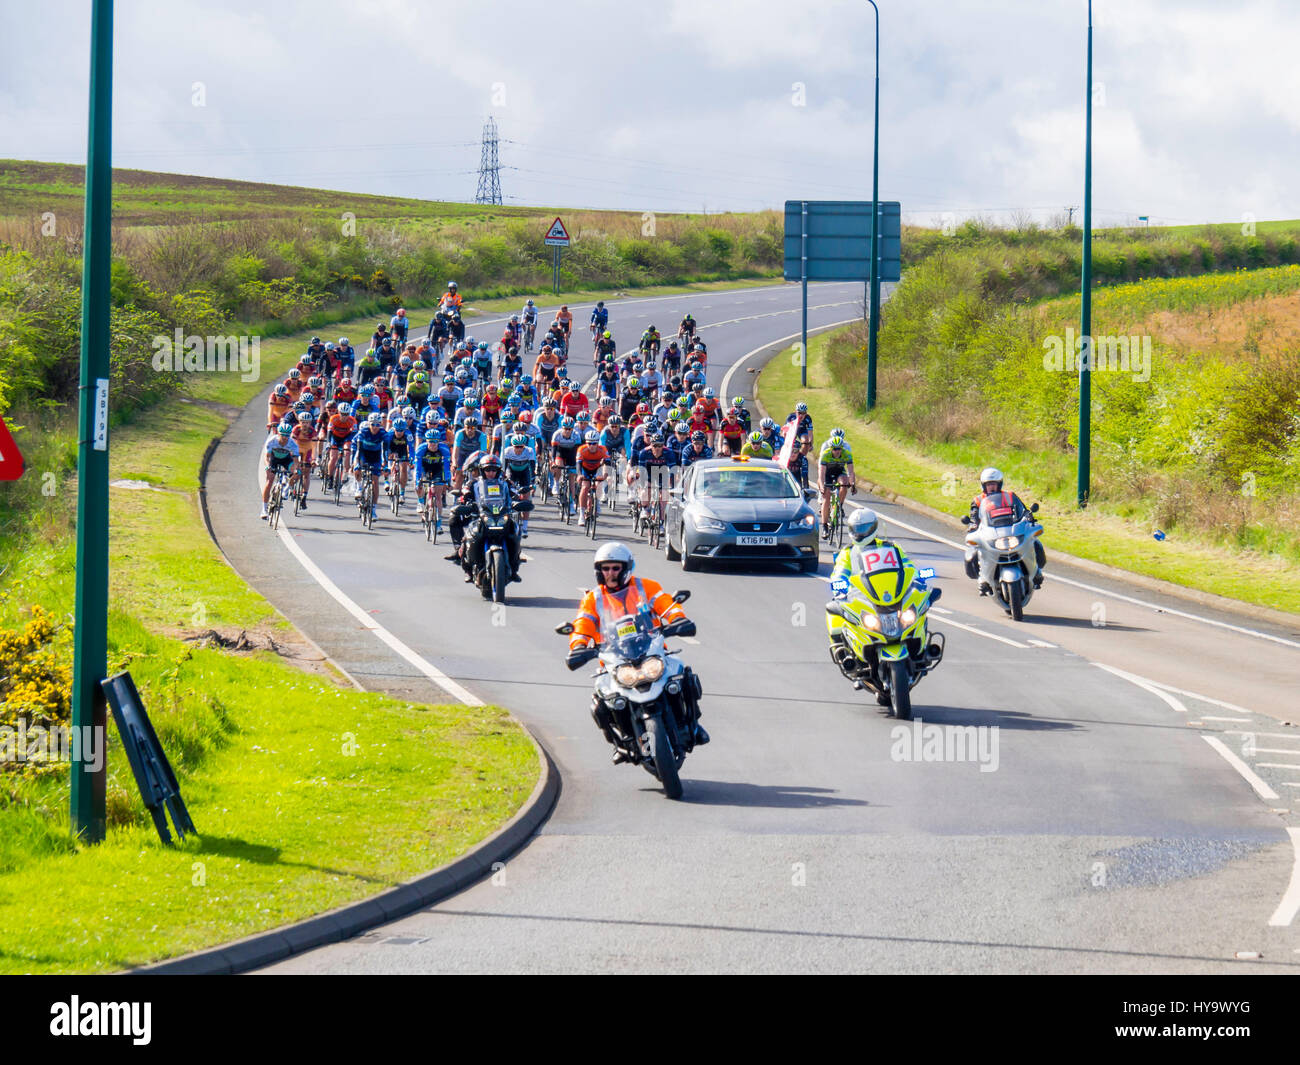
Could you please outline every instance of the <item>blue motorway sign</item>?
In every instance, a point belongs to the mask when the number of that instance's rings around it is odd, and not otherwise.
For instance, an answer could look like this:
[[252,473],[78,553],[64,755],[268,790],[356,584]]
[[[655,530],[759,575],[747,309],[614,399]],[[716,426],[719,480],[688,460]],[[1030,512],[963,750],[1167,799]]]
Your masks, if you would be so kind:
[[[872,201],[805,201],[787,200],[785,206],[784,249],[784,277],[788,282],[804,279],[802,257],[806,239],[807,281],[868,281],[872,222]],[[901,207],[898,201],[880,201],[878,205],[881,227],[878,245],[880,280],[885,283],[901,279]]]

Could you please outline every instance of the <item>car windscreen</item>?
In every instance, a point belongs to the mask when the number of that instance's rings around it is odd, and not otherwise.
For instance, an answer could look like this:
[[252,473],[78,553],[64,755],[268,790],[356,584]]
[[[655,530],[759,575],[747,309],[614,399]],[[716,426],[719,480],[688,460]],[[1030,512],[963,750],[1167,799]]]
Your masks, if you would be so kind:
[[739,498],[772,499],[795,498],[799,496],[798,486],[788,472],[776,469],[738,467],[702,469],[697,474],[694,487],[694,495],[698,498]]

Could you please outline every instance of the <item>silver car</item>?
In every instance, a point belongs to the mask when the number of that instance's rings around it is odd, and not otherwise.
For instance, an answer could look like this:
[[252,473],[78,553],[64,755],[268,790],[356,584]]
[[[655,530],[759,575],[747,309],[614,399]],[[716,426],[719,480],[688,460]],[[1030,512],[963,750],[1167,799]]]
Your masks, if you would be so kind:
[[815,572],[819,564],[818,517],[795,478],[782,466],[771,460],[706,459],[692,464],[683,476],[681,485],[672,490],[667,507],[665,553],[668,560],[681,562],[683,570],[694,571],[705,561],[759,562],[774,561],[797,563],[804,572]]

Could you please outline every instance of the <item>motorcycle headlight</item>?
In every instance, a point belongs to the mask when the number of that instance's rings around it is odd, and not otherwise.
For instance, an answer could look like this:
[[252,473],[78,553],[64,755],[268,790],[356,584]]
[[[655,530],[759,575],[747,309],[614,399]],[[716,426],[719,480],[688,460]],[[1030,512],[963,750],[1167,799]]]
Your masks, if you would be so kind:
[[639,667],[626,663],[617,667],[614,673],[614,680],[623,687],[632,687],[657,680],[663,673],[665,668],[663,659],[658,657],[652,657],[644,660]]
[[917,619],[918,615],[915,609],[909,608],[902,612],[901,617],[901,622],[904,629],[909,628]]
[[662,676],[665,668],[664,659],[657,657],[652,657],[646,659],[642,664],[640,672],[644,681],[653,681]]
[[863,626],[876,631],[880,631],[881,625],[879,617],[868,609],[861,612],[861,618]]
[[1006,536],[994,539],[994,547],[999,550],[1011,550],[1019,547],[1021,543],[1021,538],[1017,536]]
[[706,531],[721,532],[726,530],[726,524],[718,520],[711,517],[699,515],[693,515],[692,520],[696,528],[702,531]]

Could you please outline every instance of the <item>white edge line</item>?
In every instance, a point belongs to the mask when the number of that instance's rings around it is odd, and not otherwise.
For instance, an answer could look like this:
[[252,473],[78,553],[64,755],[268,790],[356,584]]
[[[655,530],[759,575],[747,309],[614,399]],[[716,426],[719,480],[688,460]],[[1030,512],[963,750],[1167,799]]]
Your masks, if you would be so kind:
[[[728,370],[722,381],[721,390],[722,395],[729,395],[730,383],[734,375],[741,365],[755,355],[771,347],[782,344],[802,335],[802,331],[784,337],[770,341],[747,353],[736,360]],[[819,332],[860,321],[861,317],[855,316],[854,318],[810,328],[809,335]]]
[[943,624],[955,626],[966,631],[1018,648],[1027,649],[1029,645],[958,622],[950,618],[945,618]]
[[[1175,616],[1212,626],[1264,639],[1290,647],[1300,649],[1300,643],[1277,636],[1169,607],[1163,606],[1060,576],[1050,572],[1044,572],[1044,577],[1101,595],[1143,607],[1156,612]],[[948,545],[964,552],[964,545],[929,532],[889,516],[884,516],[885,522],[899,526],[925,538]],[[1180,694],[1195,694],[1184,692]]]
[[484,706],[484,702],[440,671],[378,623],[336,585],[311,559],[293,539],[285,526],[281,525],[277,530],[282,541],[303,567],[324,590],[358,620],[361,624],[439,687],[459,702],[471,706]]
[[1288,827],[1286,831],[1290,837],[1295,853],[1295,859],[1288,887],[1276,910],[1267,922],[1271,926],[1284,927],[1290,925],[1300,908],[1300,828]]
[[1045,641],[1034,639],[1030,639],[1027,641],[1030,645],[1042,648],[1056,649],[1057,645],[1055,645]]
[[1216,737],[1203,735],[1202,739],[1218,752],[1250,785],[1262,799],[1272,801],[1278,800],[1279,796],[1247,765],[1220,740]]
[[1099,662],[1094,662],[1090,664],[1124,679],[1161,699],[1174,711],[1186,714],[1188,710],[1186,706],[1172,695],[1154,686],[1144,678],[1126,672]]

